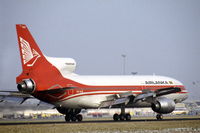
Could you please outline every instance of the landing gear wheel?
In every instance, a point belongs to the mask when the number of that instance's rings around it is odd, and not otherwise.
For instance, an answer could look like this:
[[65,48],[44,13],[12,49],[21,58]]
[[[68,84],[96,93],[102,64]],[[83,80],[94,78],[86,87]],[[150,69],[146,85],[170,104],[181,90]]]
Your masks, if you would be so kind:
[[116,121],[120,120],[119,119],[119,115],[118,114],[114,114],[113,116],[113,120]]
[[76,118],[79,122],[82,121],[83,117],[81,114],[78,114],[76,117]]
[[71,121],[75,122],[77,120],[75,115],[72,115],[71,117]]
[[70,115],[65,115],[65,121],[68,122],[70,121]]
[[121,121],[124,121],[125,119],[125,115],[124,114],[120,114],[120,116],[119,116]]
[[163,119],[163,115],[161,114],[157,114],[156,116],[157,120],[162,120]]
[[128,112],[125,116],[126,121],[130,121],[131,120],[131,116]]

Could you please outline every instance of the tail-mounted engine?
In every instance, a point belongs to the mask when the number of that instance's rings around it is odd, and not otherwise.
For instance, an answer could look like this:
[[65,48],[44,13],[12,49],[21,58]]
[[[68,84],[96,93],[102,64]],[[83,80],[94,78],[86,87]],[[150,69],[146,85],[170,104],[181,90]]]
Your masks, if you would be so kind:
[[157,99],[153,102],[151,108],[152,106],[152,110],[158,113],[165,114],[173,112],[175,108],[175,102],[173,100],[163,97],[161,97]]
[[17,87],[20,92],[24,93],[28,93],[28,94],[32,93],[35,89],[35,84],[33,80],[31,79],[26,79],[24,80],[20,83],[18,83]]

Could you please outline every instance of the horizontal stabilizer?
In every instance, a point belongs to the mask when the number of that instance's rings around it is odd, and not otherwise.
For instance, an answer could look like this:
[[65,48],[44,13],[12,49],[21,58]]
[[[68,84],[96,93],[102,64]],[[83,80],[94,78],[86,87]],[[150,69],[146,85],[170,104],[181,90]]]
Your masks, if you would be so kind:
[[34,98],[34,97],[28,94],[24,94],[16,91],[0,91],[0,102],[5,102],[3,101],[12,102],[16,102],[21,104],[25,102],[27,99]]

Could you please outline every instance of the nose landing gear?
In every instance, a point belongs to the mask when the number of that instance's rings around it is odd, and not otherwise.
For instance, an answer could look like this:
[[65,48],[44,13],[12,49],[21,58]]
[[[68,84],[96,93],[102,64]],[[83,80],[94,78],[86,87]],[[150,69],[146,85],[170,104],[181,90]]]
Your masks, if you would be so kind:
[[161,114],[157,114],[156,116],[157,120],[163,120],[163,115]]

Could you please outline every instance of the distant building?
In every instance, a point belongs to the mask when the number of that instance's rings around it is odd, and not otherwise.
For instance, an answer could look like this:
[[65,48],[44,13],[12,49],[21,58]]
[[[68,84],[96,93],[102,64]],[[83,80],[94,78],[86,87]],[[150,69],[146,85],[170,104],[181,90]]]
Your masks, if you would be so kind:
[[186,107],[185,103],[179,103],[177,104],[176,105],[175,109],[172,113],[172,114],[177,115],[187,115],[189,112],[188,108]]
[[189,111],[189,115],[200,115],[200,101],[187,101],[186,103],[185,101],[186,107],[187,107]]

